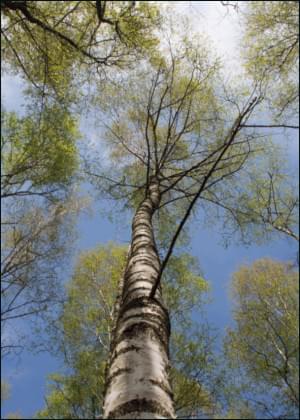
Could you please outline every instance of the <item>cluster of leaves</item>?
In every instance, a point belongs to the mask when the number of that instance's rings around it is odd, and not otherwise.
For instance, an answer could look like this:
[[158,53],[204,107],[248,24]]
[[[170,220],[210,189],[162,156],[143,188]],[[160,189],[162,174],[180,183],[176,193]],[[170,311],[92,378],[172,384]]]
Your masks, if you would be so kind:
[[47,2],[25,1],[18,2],[6,0],[1,3],[1,12],[3,16],[2,40],[4,62],[8,64],[9,68],[19,73],[39,91],[57,99],[64,103],[72,103],[87,81],[91,82],[97,73],[102,80],[106,74],[106,69],[113,67],[126,68],[134,63],[147,52],[155,51],[158,41],[154,34],[154,29],[159,25],[160,19],[158,8],[153,4],[146,2],[138,2],[124,1],[120,2],[108,1],[63,1]]
[[55,105],[45,106],[41,114],[34,112],[22,118],[18,117],[15,113],[3,112],[2,117],[2,166],[3,175],[2,196],[7,197],[12,194],[24,195],[26,191],[22,191],[22,185],[27,184],[27,191],[44,188],[48,185],[55,189],[56,184],[61,185],[70,183],[70,179],[77,167],[77,154],[75,142],[79,137],[76,120],[65,110]]
[[11,322],[52,309],[60,298],[61,289],[58,281],[60,264],[69,253],[68,246],[77,205],[72,197],[72,180],[78,165],[76,141],[79,136],[75,119],[65,110],[55,105],[44,103],[41,112],[30,111],[22,118],[12,112],[2,111],[1,161],[1,195],[2,213],[1,274],[2,278],[1,295],[1,325],[6,327],[2,330],[4,336],[2,345],[3,355],[23,347],[18,343],[12,343],[6,338],[10,336],[5,330],[12,328]]
[[266,93],[276,111],[277,117],[294,115],[298,108],[298,73],[299,37],[299,3],[294,1],[268,1],[264,2],[252,1],[248,1],[244,11],[244,23],[245,27],[244,44],[244,56],[247,68],[251,75],[257,79],[264,78],[270,83]]
[[230,375],[232,379],[233,390],[241,401],[247,401],[249,409],[263,417],[297,418],[299,414],[299,341],[298,308],[299,278],[298,274],[289,263],[282,263],[272,260],[265,259],[257,261],[250,266],[243,266],[233,275],[232,290],[235,307],[233,314],[235,323],[233,328],[228,330],[225,342],[225,353],[229,363]]

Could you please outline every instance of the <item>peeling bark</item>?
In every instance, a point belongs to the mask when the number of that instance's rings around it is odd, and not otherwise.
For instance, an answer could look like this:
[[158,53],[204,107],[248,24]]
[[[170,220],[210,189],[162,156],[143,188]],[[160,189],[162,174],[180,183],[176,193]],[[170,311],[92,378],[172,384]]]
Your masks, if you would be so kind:
[[160,289],[158,288],[153,298],[149,298],[150,292],[157,279],[160,269],[160,262],[154,239],[152,224],[152,215],[159,206],[160,198],[159,186],[156,180],[152,179],[147,195],[137,210],[132,225],[132,237],[131,246],[123,281],[123,289],[121,298],[118,304],[118,311],[116,325],[112,339],[111,347],[106,376],[104,407],[104,418],[132,419],[161,418],[175,418],[173,403],[173,396],[168,377],[169,365],[169,358],[168,351],[170,331],[170,325],[168,311],[164,305]]

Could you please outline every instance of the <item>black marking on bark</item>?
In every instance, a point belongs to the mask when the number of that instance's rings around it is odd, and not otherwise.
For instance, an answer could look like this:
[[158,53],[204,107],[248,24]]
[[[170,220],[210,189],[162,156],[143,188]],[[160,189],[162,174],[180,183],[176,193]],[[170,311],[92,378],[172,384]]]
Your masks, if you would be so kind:
[[135,412],[149,412],[163,416],[167,418],[172,418],[171,413],[166,410],[161,404],[153,400],[149,400],[145,398],[139,399],[134,399],[120,405],[108,414],[107,419],[117,419],[124,415]]
[[134,277],[137,275],[138,275],[151,279],[156,280],[157,276],[157,274],[155,273],[145,273],[145,270],[143,269],[141,270],[136,270],[132,272],[129,271],[125,272],[124,280],[126,280],[126,286],[128,285],[127,281],[130,280],[130,277]]
[[151,232],[146,235],[142,232],[136,231],[138,232],[133,232],[132,237],[132,242],[131,240],[133,247],[134,245],[138,245],[141,243],[145,245],[151,245],[153,242],[153,235]]
[[131,256],[129,263],[132,262],[136,262],[140,260],[146,259],[156,266],[160,269],[160,262],[158,258],[158,255],[153,251],[149,249],[148,250],[146,245],[145,247],[144,245],[140,247],[139,250],[134,253],[133,256]]
[[132,252],[132,256],[134,256],[138,254],[140,252],[144,250],[149,254],[153,255],[154,256],[159,260],[159,258],[157,250],[154,244],[137,244],[133,246]]
[[150,220],[141,217],[136,220],[133,221],[132,226],[132,230],[134,230],[138,229],[138,227],[142,226],[146,228],[147,229],[151,230],[152,229],[152,225]]
[[166,325],[165,327],[165,319],[161,314],[148,312],[146,313],[142,313],[130,315],[124,318],[122,318],[122,323],[126,323],[129,319],[138,318],[143,318],[141,319],[149,322],[149,320],[156,323],[156,324],[159,323],[159,326],[158,324],[157,328],[164,329],[166,333],[167,336],[169,336],[169,331],[167,327]]
[[135,265],[138,264],[142,264],[147,266],[150,267],[157,272],[157,275],[160,271],[160,265],[159,261],[154,261],[152,257],[142,254],[143,255],[138,255],[134,258],[131,259],[128,264],[128,268],[126,269],[126,273],[127,277],[129,272],[130,274],[134,268]]
[[147,292],[149,292],[149,288],[145,287],[136,287],[130,290],[125,294],[123,298],[123,302],[125,302],[128,298],[131,295],[135,292],[139,290],[143,290],[146,292],[142,295],[140,296],[147,297]]
[[112,356],[110,360],[110,365],[122,354],[126,353],[130,351],[134,351],[139,352],[137,351],[141,350],[141,347],[134,345],[130,345],[128,346],[123,348],[117,352],[115,352]]
[[[127,279],[126,280],[126,289],[129,289],[134,283],[142,281],[150,284],[151,285],[155,284],[154,283],[153,281],[149,279],[149,276],[146,277],[148,278],[144,278],[143,274],[140,273],[144,273],[144,271],[140,271],[135,274],[137,274],[137,278],[131,279],[133,278]],[[154,280],[156,277],[156,276],[152,276]],[[133,275],[129,276],[132,277],[132,276]]]
[[153,241],[153,233],[151,232],[147,232],[147,234],[143,232],[144,233],[140,233],[139,231],[137,232],[133,232],[132,237],[132,242],[133,246],[137,243],[139,238],[143,239],[145,242],[145,244],[151,244]]
[[157,253],[153,248],[148,245],[141,245],[139,244],[133,252],[131,258],[135,258],[140,255],[145,255],[150,257],[151,259],[159,261]]
[[132,369],[130,368],[119,368],[108,377],[107,377],[105,385],[106,390],[107,389],[111,383],[113,379],[120,375],[124,374],[125,373],[131,373],[132,371]]
[[132,324],[126,328],[123,331],[118,338],[116,342],[116,346],[121,342],[126,339],[135,338],[141,334],[148,335],[150,338],[155,340],[158,344],[162,346],[163,350],[168,354],[168,337],[164,337],[167,335],[162,333],[161,329],[154,326],[146,322],[140,321],[140,322]]
[[[134,266],[134,264],[145,261],[148,266],[148,264],[152,266],[158,265],[159,267],[155,269],[159,269],[160,268],[160,264],[158,260],[159,259],[153,258],[153,256],[152,255],[148,255],[145,253],[140,253],[138,254],[137,254],[133,257],[131,257],[128,263],[128,265],[129,267],[132,263]],[[155,256],[156,258],[156,255]]]
[[[163,321],[164,322],[166,322],[166,316],[164,312],[159,306],[155,305],[139,305],[124,311],[122,311],[122,315],[120,315],[120,320],[122,317],[122,323],[123,321],[125,316],[130,316],[130,313],[134,312],[135,314],[139,313],[139,316],[143,316],[145,314],[152,314],[160,317]],[[144,298],[140,298],[139,300],[144,300]]]
[[120,319],[124,313],[130,309],[143,307],[148,308],[152,308],[154,311],[157,307],[156,311],[159,312],[161,309],[165,315],[168,324],[170,323],[169,319],[169,315],[167,310],[165,306],[159,301],[156,299],[149,300],[149,299],[144,297],[140,297],[132,300],[128,303],[126,305],[122,305],[122,307],[121,307],[118,315]]
[[154,385],[159,387],[160,388],[166,393],[167,393],[172,400],[174,395],[170,388],[162,381],[158,381],[153,379],[149,379],[149,383],[150,382]]

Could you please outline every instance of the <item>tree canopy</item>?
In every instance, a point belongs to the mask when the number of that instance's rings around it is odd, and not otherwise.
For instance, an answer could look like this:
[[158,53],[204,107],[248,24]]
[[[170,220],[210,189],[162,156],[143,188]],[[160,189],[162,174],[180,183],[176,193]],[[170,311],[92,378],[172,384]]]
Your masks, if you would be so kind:
[[254,411],[259,412],[264,416],[287,418],[297,418],[299,411],[298,369],[299,365],[298,285],[299,277],[297,272],[290,264],[273,261],[269,259],[261,259],[251,265],[243,266],[234,274],[232,282],[232,291],[234,302],[234,327],[228,330],[226,340],[226,354],[229,359],[231,368],[239,377],[239,386],[247,400],[247,393],[253,396],[249,401],[250,406],[254,407]]
[[1,300],[1,322],[3,335],[2,356],[14,349],[22,349],[22,344],[7,341],[5,333],[6,328],[10,328],[11,322],[49,310],[59,298],[60,293],[59,268],[60,264],[70,252],[67,243],[71,236],[77,206],[73,192],[72,180],[78,167],[78,158],[76,144],[79,134],[75,118],[55,105],[44,104],[41,112],[29,109],[25,116],[19,117],[16,113],[2,111],[1,161],[1,201],[2,205],[1,222],[2,241],[1,246]]
[[[23,348],[21,333],[11,342],[10,330],[37,315],[44,316],[44,334],[49,334],[51,350],[63,361],[65,369],[51,376],[45,409],[38,411],[39,418],[94,418],[145,413],[165,416],[227,418],[295,418],[298,414],[298,370],[297,275],[294,265],[265,259],[241,267],[232,278],[233,324],[227,331],[223,348],[215,341],[213,327],[206,322],[202,311],[208,285],[203,278],[196,259],[186,252],[190,234],[209,225],[220,228],[226,244],[236,240],[248,245],[276,238],[280,233],[298,242],[298,184],[287,153],[283,150],[297,129],[298,102],[299,4],[293,1],[220,2],[239,14],[241,26],[240,50],[241,68],[231,77],[206,36],[193,33],[171,6],[166,13],[164,2],[106,1],[6,1],[1,1],[3,72],[21,77],[25,106],[19,113],[2,110],[1,167],[2,238],[1,247],[1,301],[2,349],[5,356]],[[130,248],[111,243],[80,254],[65,289],[63,268],[70,268],[78,212],[86,205],[81,190],[92,184],[91,194],[106,208],[108,198],[112,202],[111,215],[121,211],[121,223],[133,227]],[[144,373],[155,359],[160,361],[153,377]],[[88,129],[82,134],[83,114],[89,114]],[[92,123],[98,128],[92,148],[90,140]],[[127,395],[121,384],[126,382],[133,386]],[[8,385],[3,381],[3,394],[7,394]],[[161,395],[161,401],[154,401],[153,395]]]

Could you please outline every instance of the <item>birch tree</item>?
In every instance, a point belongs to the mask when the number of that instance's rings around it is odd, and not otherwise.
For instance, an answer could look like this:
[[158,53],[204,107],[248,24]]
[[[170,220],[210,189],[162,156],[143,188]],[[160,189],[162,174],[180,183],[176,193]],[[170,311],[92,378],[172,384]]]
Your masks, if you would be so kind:
[[71,205],[72,187],[72,179],[78,164],[75,142],[79,135],[74,118],[56,106],[52,107],[45,104],[42,114],[35,111],[21,118],[14,113],[2,112],[1,160],[1,237],[1,295],[2,357],[13,350],[22,350],[21,338],[12,342],[6,331],[15,326],[16,322],[54,308],[59,296],[60,289],[58,279],[59,263],[63,261],[68,254],[66,245],[71,236],[71,228],[76,212],[75,199]]
[[297,418],[299,414],[299,380],[298,361],[299,357],[298,318],[298,273],[288,264],[262,258],[251,265],[243,265],[234,275],[232,281],[232,296],[234,300],[234,326],[228,330],[225,342],[226,355],[230,363],[231,373],[235,378],[237,394],[248,400],[248,405],[263,418]]
[[[107,372],[104,414],[104,418],[142,418],[146,416],[169,418],[175,417],[168,375],[169,362],[168,353],[170,326],[168,313],[163,300],[160,284],[161,277],[172,253],[176,242],[196,204],[212,203],[217,194],[242,178],[243,170],[267,143],[262,141],[258,147],[258,138],[243,128],[263,99],[259,85],[255,85],[251,94],[231,95],[217,83],[218,63],[203,49],[194,49],[190,43],[169,54],[160,65],[150,64],[130,75],[130,79],[110,87],[107,93],[110,99],[107,111],[103,116],[105,135],[107,140],[109,161],[114,165],[105,172],[107,161],[103,162],[103,171],[99,171],[99,157],[89,163],[86,171],[103,193],[114,198],[125,199],[126,205],[134,210],[131,245],[123,280],[122,291],[117,301],[116,324],[113,334]],[[167,223],[169,228],[169,245],[161,249],[163,256],[158,247],[160,232]],[[238,105],[233,110],[232,102]]]
[[277,123],[288,124],[288,120],[295,116],[297,119],[298,111],[298,99],[299,95],[298,88],[299,81],[298,77],[299,67],[298,59],[299,53],[299,3],[292,1],[273,1],[261,2],[249,1],[245,6],[243,15],[244,25],[244,50],[243,54],[249,73],[256,78],[260,75],[264,77],[269,85],[267,96],[275,112]]
[[[105,361],[107,357],[113,323],[114,302],[120,279],[126,263],[127,247],[111,243],[83,253],[79,256],[75,271],[67,287],[67,296],[54,330],[51,344],[63,358],[66,366],[66,373],[57,373],[50,376],[49,392],[46,398],[46,408],[37,414],[39,418],[99,418],[102,414],[103,394],[105,379]],[[164,288],[173,328],[171,357],[172,361],[171,377],[175,393],[175,409],[178,415],[186,417],[196,413],[210,413],[214,404],[214,396],[211,392],[212,387],[211,372],[214,364],[212,350],[213,338],[204,320],[203,307],[208,286],[200,274],[195,258],[185,254],[172,258],[164,274]],[[201,323],[191,319],[192,310],[202,315]]]

